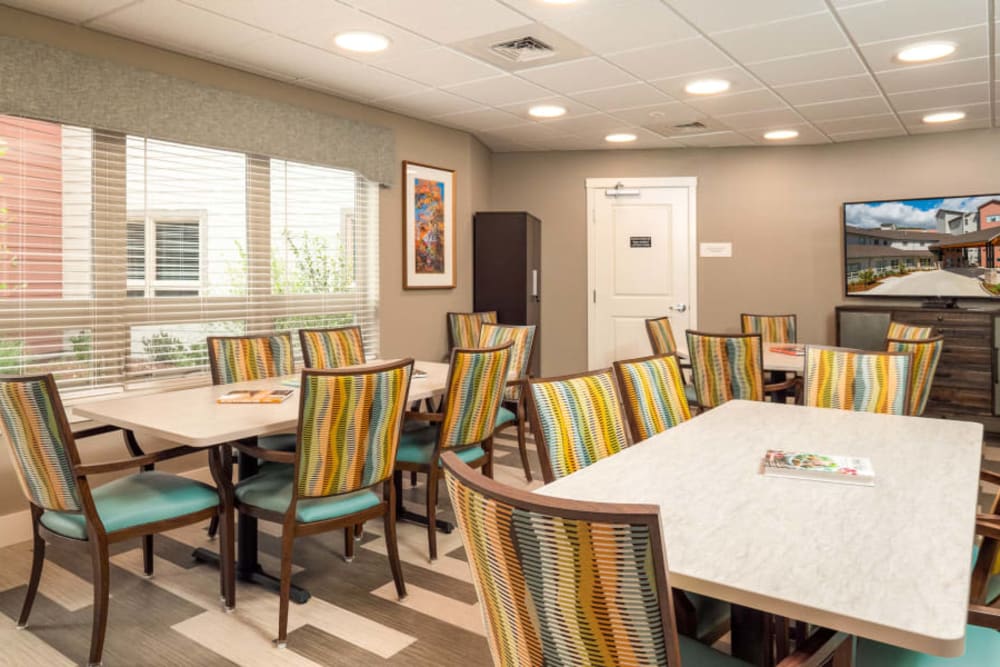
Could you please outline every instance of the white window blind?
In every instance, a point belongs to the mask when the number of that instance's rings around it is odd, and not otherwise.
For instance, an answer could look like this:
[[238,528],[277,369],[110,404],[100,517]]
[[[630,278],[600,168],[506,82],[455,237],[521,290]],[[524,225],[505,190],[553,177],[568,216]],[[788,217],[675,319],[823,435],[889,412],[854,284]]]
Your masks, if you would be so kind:
[[108,392],[167,383],[207,381],[206,336],[294,331],[305,326],[362,325],[368,354],[378,354],[377,289],[377,186],[349,171],[12,117],[0,118],[0,374],[55,373],[63,390]]

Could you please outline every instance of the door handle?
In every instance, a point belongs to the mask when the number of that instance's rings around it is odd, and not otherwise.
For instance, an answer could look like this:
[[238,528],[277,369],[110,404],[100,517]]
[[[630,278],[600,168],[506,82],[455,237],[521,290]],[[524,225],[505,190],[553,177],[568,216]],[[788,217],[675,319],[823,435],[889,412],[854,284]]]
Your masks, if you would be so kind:
[[686,304],[677,304],[669,306],[669,309],[678,312],[686,312],[687,308]]

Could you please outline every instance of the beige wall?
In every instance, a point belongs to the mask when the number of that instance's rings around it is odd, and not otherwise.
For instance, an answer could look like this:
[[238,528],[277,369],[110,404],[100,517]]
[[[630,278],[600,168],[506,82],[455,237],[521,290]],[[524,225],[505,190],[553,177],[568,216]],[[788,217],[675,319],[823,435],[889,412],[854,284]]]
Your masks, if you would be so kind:
[[698,260],[699,328],[715,331],[737,331],[739,312],[790,312],[799,314],[800,340],[833,343],[833,306],[842,303],[842,201],[988,193],[1000,191],[1000,130],[983,130],[809,147],[787,147],[494,154],[492,208],[530,211],[543,221],[542,373],[548,375],[575,372],[586,369],[587,277],[585,179],[589,177],[666,177],[693,176],[698,178],[698,241],[732,241],[733,258]]
[[[23,37],[81,53],[210,85],[289,103],[394,129],[397,158],[456,170],[457,198],[456,202],[457,288],[449,290],[406,291],[402,289],[402,199],[399,183],[380,191],[380,305],[382,356],[411,356],[421,359],[441,359],[447,352],[445,312],[472,309],[471,213],[488,207],[490,191],[490,151],[469,134],[247,73],[5,7],[0,7],[0,35]],[[0,516],[26,507],[6,455],[0,453]],[[122,456],[115,435],[85,442],[86,457]],[[204,465],[199,456],[190,465]]]

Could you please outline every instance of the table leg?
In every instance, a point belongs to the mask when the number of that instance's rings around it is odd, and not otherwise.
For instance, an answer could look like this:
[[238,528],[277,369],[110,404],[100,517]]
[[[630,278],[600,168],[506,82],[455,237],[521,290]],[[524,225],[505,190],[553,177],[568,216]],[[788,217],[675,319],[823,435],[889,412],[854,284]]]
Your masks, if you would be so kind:
[[771,667],[774,663],[774,657],[772,637],[774,628],[772,616],[758,610],[734,604],[731,607],[731,649],[732,655],[757,667]]
[[[406,521],[424,526],[428,526],[428,518],[421,514],[408,510],[403,506],[402,491],[402,471],[396,470],[394,474],[393,482],[396,487],[396,511],[397,521]],[[447,535],[454,531],[455,527],[453,523],[440,519],[436,519],[436,528]]]

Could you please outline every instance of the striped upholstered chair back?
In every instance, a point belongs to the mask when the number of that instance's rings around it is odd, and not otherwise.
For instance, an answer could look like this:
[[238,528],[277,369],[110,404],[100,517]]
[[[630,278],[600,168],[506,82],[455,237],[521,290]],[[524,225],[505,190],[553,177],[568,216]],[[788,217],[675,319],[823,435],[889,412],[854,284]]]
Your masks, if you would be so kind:
[[[495,347],[509,342],[512,343],[510,369],[519,379],[527,377],[533,349],[535,333],[535,325],[518,326],[483,323],[481,328],[479,347]],[[521,385],[513,385],[504,390],[504,400],[514,402],[519,401],[521,394]]]
[[529,381],[532,428],[538,442],[543,475],[547,483],[570,474],[625,448],[628,444],[625,421],[611,368],[598,371],[556,378]]
[[466,313],[452,312],[447,313],[449,340],[449,349],[460,348],[473,348],[479,346],[482,323],[497,323],[497,311],[492,311]]
[[902,340],[925,340],[934,336],[935,331],[933,327],[907,324],[894,321],[890,321],[886,337],[887,339]]
[[887,350],[891,352],[899,352],[910,353],[912,358],[910,381],[909,415],[920,416],[924,413],[930,392],[933,380],[943,347],[944,336],[937,336],[923,340],[911,340],[889,339],[887,343]]
[[761,335],[763,343],[797,343],[797,318],[795,314],[783,315],[769,315],[749,314],[743,313],[741,317],[741,329],[743,333],[757,333]]
[[412,358],[355,372],[335,370],[303,370],[301,382],[300,412],[296,466],[297,493],[299,497],[312,498],[347,493],[373,486],[388,479],[393,471],[413,366]]
[[500,346],[480,349],[467,349],[457,348],[452,351],[447,386],[443,403],[443,416],[438,435],[438,441],[441,452],[451,448],[459,448],[484,442],[492,436],[503,396],[511,363],[511,342]]
[[680,653],[657,507],[646,505],[608,505],[549,498],[509,488],[475,473],[451,454],[444,457],[446,482],[480,602],[494,664],[499,667],[539,667],[553,665],[638,667],[680,665]]
[[821,346],[806,346],[805,354],[804,395],[804,404],[810,406],[899,415],[909,414],[909,392],[912,355],[906,352],[873,352]]
[[213,383],[217,385],[262,379],[294,373],[294,361],[291,334],[285,333],[267,336],[211,337],[207,338],[210,365],[212,374]]
[[300,329],[299,334],[304,364],[307,368],[332,369],[363,364],[366,362],[361,327],[356,325],[326,329]]
[[664,317],[649,319],[645,320],[645,325],[654,356],[676,352],[677,348],[669,318],[665,316]]
[[683,377],[675,354],[669,354],[615,362],[614,369],[634,442],[640,442],[691,418],[690,408],[685,394]]
[[73,466],[79,462],[72,434],[66,422],[65,413],[52,375],[0,379],[0,430],[7,442],[15,470],[25,495],[32,504],[42,509],[60,512],[80,512],[84,510]]
[[697,401],[701,409],[709,409],[731,400],[764,400],[764,387],[761,334],[712,334],[687,330],[688,349]]

